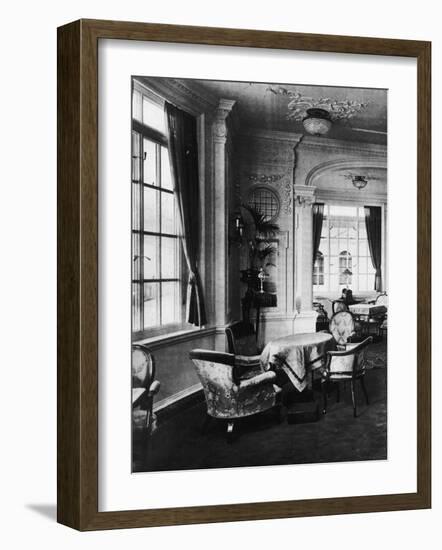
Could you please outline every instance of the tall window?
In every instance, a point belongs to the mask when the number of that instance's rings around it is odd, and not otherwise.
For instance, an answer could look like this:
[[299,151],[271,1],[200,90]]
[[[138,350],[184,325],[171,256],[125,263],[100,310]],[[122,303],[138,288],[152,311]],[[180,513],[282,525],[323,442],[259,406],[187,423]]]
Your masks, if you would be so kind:
[[348,285],[354,291],[368,291],[373,290],[375,271],[372,264],[368,245],[365,224],[364,208],[335,205],[324,205],[324,217],[319,252],[314,266],[313,277],[314,292],[338,292]]
[[135,87],[133,91],[132,120],[132,314],[133,332],[150,332],[154,329],[182,323],[183,310],[182,303],[182,282],[183,275],[182,248],[180,242],[176,211],[176,199],[172,188],[163,105],[141,89]]
[[314,265],[313,274],[313,285],[324,285],[324,258],[323,254],[319,251],[316,256],[316,260]]

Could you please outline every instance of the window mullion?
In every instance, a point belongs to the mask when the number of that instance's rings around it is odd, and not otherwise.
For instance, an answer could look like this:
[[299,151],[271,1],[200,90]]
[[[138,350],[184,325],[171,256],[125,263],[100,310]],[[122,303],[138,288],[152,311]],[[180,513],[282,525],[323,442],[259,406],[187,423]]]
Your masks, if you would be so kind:
[[139,202],[140,206],[139,219],[139,223],[141,231],[139,238],[139,246],[140,250],[139,267],[140,283],[139,288],[140,302],[140,329],[144,331],[144,283],[142,282],[144,279],[144,207],[144,190],[141,184],[144,180],[144,164],[143,160],[144,156],[144,151],[143,138],[140,134],[139,145],[139,169],[140,179],[138,183]]
[[163,325],[162,312],[162,304],[163,300],[162,285],[162,267],[161,263],[162,251],[162,239],[161,235],[162,225],[162,203],[161,176],[160,153],[160,145],[156,144],[155,149],[156,178],[156,182],[158,187],[157,206],[158,232],[159,232],[157,264],[159,272],[159,287],[158,314],[159,325]]

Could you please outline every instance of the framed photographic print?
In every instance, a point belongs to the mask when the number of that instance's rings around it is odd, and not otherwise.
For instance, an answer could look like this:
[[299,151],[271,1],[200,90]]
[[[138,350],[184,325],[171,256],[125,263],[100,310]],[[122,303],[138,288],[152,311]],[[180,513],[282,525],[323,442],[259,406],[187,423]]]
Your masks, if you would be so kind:
[[89,530],[427,508],[431,506],[430,245],[430,42],[89,20],[79,20],[58,29],[58,521],[80,530]]

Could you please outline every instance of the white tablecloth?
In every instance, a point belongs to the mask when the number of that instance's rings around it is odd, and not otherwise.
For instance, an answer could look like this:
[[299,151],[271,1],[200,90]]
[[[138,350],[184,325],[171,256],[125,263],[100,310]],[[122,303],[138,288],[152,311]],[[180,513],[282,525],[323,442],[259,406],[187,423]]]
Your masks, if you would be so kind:
[[286,373],[294,386],[299,391],[303,391],[307,385],[307,375],[312,368],[318,368],[322,366],[325,358],[325,352],[333,345],[333,338],[331,334],[325,333],[306,333],[291,335],[276,339],[268,343],[261,354],[261,362],[265,369],[272,365],[282,368]]

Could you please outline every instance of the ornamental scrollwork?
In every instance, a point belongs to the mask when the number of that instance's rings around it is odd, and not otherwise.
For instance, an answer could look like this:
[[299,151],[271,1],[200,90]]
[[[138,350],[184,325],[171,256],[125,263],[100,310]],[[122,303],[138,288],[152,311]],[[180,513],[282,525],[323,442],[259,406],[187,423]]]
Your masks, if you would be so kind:
[[280,95],[287,96],[289,100],[287,110],[286,119],[300,122],[305,118],[307,109],[314,108],[320,108],[328,111],[332,120],[342,120],[347,121],[367,108],[369,102],[364,103],[353,100],[338,100],[327,97],[314,98],[302,95],[297,89],[290,90],[282,86],[269,86],[265,90],[276,95]]

